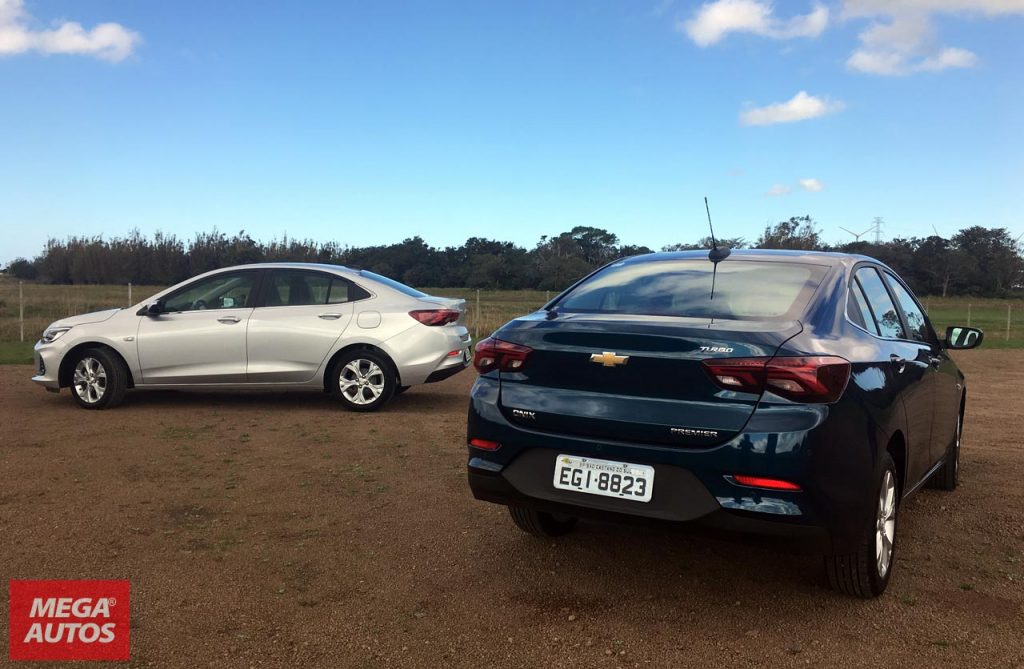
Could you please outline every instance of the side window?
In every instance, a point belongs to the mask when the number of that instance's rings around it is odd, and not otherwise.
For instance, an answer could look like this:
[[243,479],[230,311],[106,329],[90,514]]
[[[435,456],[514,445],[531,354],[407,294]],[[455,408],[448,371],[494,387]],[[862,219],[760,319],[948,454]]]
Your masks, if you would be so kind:
[[370,297],[370,294],[357,285],[341,278],[332,278],[328,303],[335,304],[355,301],[364,299]]
[[249,300],[259,274],[254,271],[245,271],[220,274],[197,281],[165,299],[164,304],[164,312],[182,312],[195,310],[244,308]]
[[923,311],[909,291],[897,280],[890,275],[886,275],[886,280],[904,313],[911,338],[921,342],[927,342],[931,340],[926,318]]
[[850,292],[848,303],[848,317],[854,322],[870,332],[879,335],[880,333],[878,326],[871,312],[858,280],[854,279],[849,288]]
[[322,273],[299,270],[273,270],[271,274],[264,301],[264,306],[298,306],[327,304],[332,282],[331,276]]
[[885,337],[906,339],[902,323],[895,305],[876,270],[868,266],[857,271],[856,276],[875,318],[881,336]]

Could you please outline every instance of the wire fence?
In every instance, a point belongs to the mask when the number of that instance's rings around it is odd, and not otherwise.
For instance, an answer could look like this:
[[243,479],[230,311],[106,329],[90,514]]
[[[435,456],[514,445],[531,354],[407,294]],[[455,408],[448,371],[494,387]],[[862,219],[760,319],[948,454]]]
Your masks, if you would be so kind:
[[[47,324],[64,317],[114,307],[124,307],[141,302],[164,288],[159,286],[105,285],[76,286],[39,284],[0,278],[0,342],[35,342]],[[948,325],[969,325],[985,330],[985,346],[1024,347],[1024,299],[994,299],[967,297],[927,297],[922,300],[937,331],[942,334]],[[552,292],[524,290],[487,290],[427,287],[422,289],[429,294],[466,299],[466,324],[476,341],[487,336],[509,320],[538,309],[552,297]]]

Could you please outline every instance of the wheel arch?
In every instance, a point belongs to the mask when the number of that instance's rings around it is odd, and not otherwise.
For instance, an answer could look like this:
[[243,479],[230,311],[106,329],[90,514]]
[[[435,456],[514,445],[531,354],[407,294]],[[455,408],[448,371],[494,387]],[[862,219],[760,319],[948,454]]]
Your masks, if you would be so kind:
[[79,354],[88,349],[102,349],[116,356],[123,363],[127,376],[127,388],[134,388],[135,384],[131,368],[124,356],[114,347],[102,342],[94,341],[87,341],[75,345],[62,356],[58,372],[58,384],[60,388],[70,387],[75,363]]
[[890,437],[886,446],[886,451],[892,458],[896,466],[897,472],[897,481],[901,497],[906,490],[907,474],[907,457],[906,440],[901,430],[897,430]]
[[364,350],[371,351],[383,357],[390,366],[395,376],[397,386],[401,386],[401,376],[397,366],[392,357],[387,351],[378,346],[364,342],[350,344],[336,351],[330,358],[324,366],[323,385],[325,393],[329,391],[332,381],[333,371],[339,359],[347,353],[354,350]]

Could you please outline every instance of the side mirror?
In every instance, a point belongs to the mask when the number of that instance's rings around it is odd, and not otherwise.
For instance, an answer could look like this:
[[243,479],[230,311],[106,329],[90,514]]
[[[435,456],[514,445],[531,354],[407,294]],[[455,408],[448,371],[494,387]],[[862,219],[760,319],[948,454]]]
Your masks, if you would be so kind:
[[946,329],[945,346],[948,349],[958,350],[971,349],[977,347],[982,343],[984,335],[983,331],[977,328],[958,326],[951,326]]
[[162,300],[157,300],[148,304],[145,310],[145,315],[152,317],[158,316],[164,312],[164,306]]

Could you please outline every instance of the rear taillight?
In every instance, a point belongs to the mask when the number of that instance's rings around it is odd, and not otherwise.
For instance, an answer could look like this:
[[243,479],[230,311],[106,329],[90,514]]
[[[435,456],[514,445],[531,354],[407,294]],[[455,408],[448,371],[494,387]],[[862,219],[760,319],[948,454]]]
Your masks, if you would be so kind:
[[478,372],[482,374],[495,370],[507,372],[514,372],[521,371],[532,351],[530,347],[511,343],[492,338],[488,338],[479,342],[476,347],[473,363]]
[[793,357],[758,358],[721,358],[704,360],[703,365],[717,385],[726,389],[759,394],[766,390],[791,400],[810,403],[829,403],[837,401],[845,389],[850,375],[850,363],[845,359],[834,356],[799,356]]
[[455,322],[459,319],[461,313],[457,310],[447,309],[438,309],[434,310],[416,310],[408,312],[409,315],[421,323],[428,326],[440,326]]
[[495,441],[473,438],[468,441],[469,445],[475,448],[482,449],[480,450],[494,451],[500,448],[500,443]]

